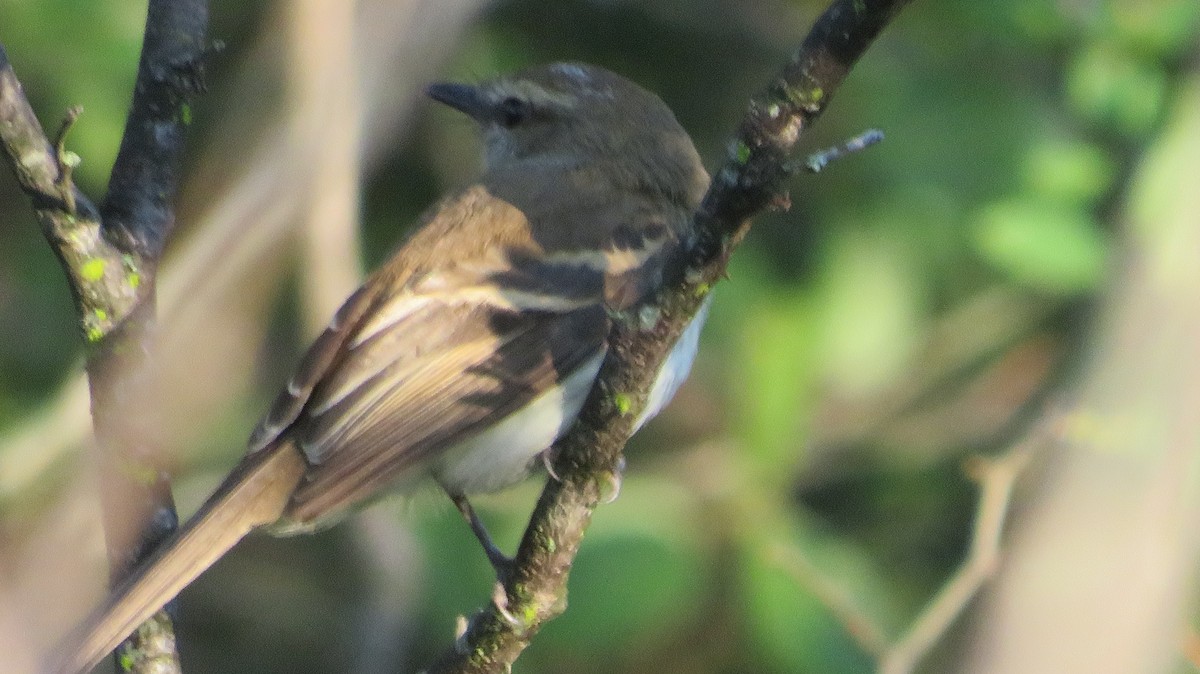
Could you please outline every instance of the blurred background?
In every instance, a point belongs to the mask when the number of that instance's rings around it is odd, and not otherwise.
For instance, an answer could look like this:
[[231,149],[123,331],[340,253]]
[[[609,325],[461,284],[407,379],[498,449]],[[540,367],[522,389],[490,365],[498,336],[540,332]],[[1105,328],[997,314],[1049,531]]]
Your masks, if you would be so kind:
[[[866,54],[802,145],[810,152],[878,126],[886,142],[791,183],[791,210],[760,217],[719,288],[694,373],[671,407],[631,442],[621,498],[599,510],[572,573],[567,614],[547,626],[517,664],[517,672],[871,672],[1056,672],[1192,672],[1200,667],[1196,590],[1200,429],[1200,4],[1192,0],[1015,0],[997,4],[924,0],[910,6]],[[436,79],[474,80],[542,61],[587,60],[620,72],[662,95],[714,169],[747,101],[790,56],[825,3],[795,0],[377,0],[213,1],[210,36],[224,45],[210,60],[207,94],[196,102],[179,226],[160,275],[162,450],[173,471],[181,515],[189,514],[240,456],[246,436],[305,346],[365,271],[383,260],[424,207],[478,171],[478,143],[467,120],[422,98],[421,86]],[[456,512],[432,489],[404,502],[386,501],[336,529],[297,540],[252,536],[181,596],[178,633],[187,672],[415,672],[452,641],[456,615],[468,615],[491,596],[492,571]],[[0,644],[8,671],[22,672],[103,594],[105,571],[81,349],[66,283],[9,171],[0,176]],[[69,105],[84,106],[68,145],[84,158],[76,182],[99,199],[119,141],[137,63],[145,3],[66,0],[0,0],[0,39],[45,127],[53,131]],[[542,479],[476,502],[503,548],[515,546]],[[999,548],[942,591],[970,553],[999,537]],[[982,516],[979,482],[1001,484]],[[992,570],[998,575],[976,596],[969,589]]]

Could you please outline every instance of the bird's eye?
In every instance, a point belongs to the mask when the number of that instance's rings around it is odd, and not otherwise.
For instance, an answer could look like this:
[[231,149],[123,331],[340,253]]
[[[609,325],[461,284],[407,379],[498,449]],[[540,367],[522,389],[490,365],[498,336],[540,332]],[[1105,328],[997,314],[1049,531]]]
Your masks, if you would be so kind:
[[501,101],[498,106],[498,121],[502,126],[510,128],[526,120],[530,116],[531,108],[527,100],[515,97],[508,97]]

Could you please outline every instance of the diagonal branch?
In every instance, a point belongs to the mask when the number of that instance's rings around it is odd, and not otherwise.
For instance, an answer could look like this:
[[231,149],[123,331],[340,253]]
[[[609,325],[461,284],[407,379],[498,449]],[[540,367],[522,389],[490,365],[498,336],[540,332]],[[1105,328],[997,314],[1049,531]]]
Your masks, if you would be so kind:
[[718,170],[694,222],[695,240],[653,303],[616,320],[609,337],[610,348],[598,380],[572,430],[558,443],[554,471],[562,479],[549,481],[539,499],[515,558],[516,567],[504,586],[498,587],[495,601],[474,618],[454,645],[430,668],[431,672],[506,672],[544,623],[564,611],[567,575],[595,507],[619,482],[621,455],[658,367],[717,281],[723,277],[729,256],[749,228],[749,219],[771,205],[785,205],[786,161],[804,129],[821,113],[852,65],[908,0],[837,0],[819,19],[797,53],[766,90],[753,98],[724,165]]

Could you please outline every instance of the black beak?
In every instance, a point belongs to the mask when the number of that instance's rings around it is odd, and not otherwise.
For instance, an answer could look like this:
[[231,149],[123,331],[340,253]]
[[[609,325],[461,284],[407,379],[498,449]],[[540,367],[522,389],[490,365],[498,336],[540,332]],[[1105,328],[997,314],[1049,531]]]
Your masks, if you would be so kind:
[[485,116],[487,107],[478,88],[470,85],[451,83],[433,83],[426,88],[427,95],[437,101],[466,114],[476,120],[482,120]]

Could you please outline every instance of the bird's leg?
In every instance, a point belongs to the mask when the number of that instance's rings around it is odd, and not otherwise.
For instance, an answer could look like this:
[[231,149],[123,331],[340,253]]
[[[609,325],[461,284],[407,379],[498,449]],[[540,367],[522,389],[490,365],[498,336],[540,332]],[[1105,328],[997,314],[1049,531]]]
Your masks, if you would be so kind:
[[497,575],[498,580],[503,584],[507,583],[512,571],[513,559],[505,554],[496,546],[486,528],[470,504],[465,495],[459,494],[448,494],[465,519],[484,550]]
[[493,601],[501,616],[511,624],[517,627],[521,624],[513,614],[508,611],[507,585],[512,576],[514,563],[513,558],[506,555],[496,546],[486,528],[464,495],[450,493],[449,496],[465,519],[483,548],[497,576],[497,580],[493,595]]

